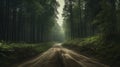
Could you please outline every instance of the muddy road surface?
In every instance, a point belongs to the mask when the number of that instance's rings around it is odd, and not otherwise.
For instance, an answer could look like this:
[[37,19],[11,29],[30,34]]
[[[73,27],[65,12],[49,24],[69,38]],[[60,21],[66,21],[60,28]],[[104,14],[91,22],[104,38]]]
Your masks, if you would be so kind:
[[87,57],[79,54],[73,51],[63,47],[59,44],[54,45],[52,48],[51,48],[45,52],[41,55],[37,57],[36,58],[23,63],[24,64],[22,64],[16,67],[110,67],[108,66],[103,64],[93,60],[93,59]]

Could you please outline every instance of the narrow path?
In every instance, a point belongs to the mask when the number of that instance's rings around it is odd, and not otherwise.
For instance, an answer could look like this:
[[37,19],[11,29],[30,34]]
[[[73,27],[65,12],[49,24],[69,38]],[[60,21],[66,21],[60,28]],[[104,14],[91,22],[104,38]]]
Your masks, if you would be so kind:
[[110,67],[108,66],[107,66],[101,63],[95,61],[90,58],[86,57],[82,55],[80,55],[71,50],[65,48],[57,44],[55,45],[51,48],[45,52],[41,55],[34,59],[26,62],[18,66],[19,67]]

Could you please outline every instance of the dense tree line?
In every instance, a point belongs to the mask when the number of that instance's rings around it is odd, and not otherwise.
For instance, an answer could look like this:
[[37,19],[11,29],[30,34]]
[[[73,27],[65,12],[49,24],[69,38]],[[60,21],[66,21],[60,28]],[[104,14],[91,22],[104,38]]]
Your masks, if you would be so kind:
[[[65,9],[64,7],[64,12],[63,17],[64,15],[64,27],[67,37],[67,42],[63,44],[65,45],[63,46],[67,46],[67,47],[77,51],[84,54],[84,55],[91,56],[103,62],[111,67],[119,67],[120,65],[120,30],[120,0],[65,0],[66,2]],[[72,9],[71,7],[70,5],[72,5]],[[72,4],[70,3],[71,1],[72,3]],[[72,21],[70,20],[71,18],[72,20]],[[72,15],[72,19],[71,17]]]
[[119,9],[120,5],[120,1],[118,0],[65,0],[64,15],[63,13],[64,19],[64,27],[66,35],[67,40],[68,39],[83,38],[99,34],[102,34],[102,37],[104,37],[104,39],[109,39],[113,37],[118,39],[119,37],[120,39],[120,22],[119,17],[120,19],[120,14],[118,13],[120,13]]
[[[21,42],[40,42],[53,40],[57,39],[55,38],[56,36],[59,41],[60,31],[59,26],[55,23],[56,21],[57,8],[59,5],[56,1],[56,0],[14,0],[1,0],[0,3],[0,10],[1,8],[0,15],[0,40],[8,41]],[[119,28],[120,23],[120,19],[119,21],[120,15],[120,11],[119,6],[120,8],[120,4],[119,0],[100,0],[102,1],[96,0],[65,0],[64,15],[63,13],[64,19],[64,27],[67,40],[68,39],[83,38],[92,36],[98,34],[102,34],[103,38],[104,37],[109,39],[113,37],[109,37],[112,36],[115,38],[119,38],[120,26]],[[53,35],[57,32],[59,32],[55,35]],[[64,37],[60,38],[61,39]]]
[[119,9],[119,5],[120,7],[119,2],[120,4],[119,0],[102,0],[101,3],[101,10],[94,20],[96,22],[94,22],[98,27],[100,31],[100,33],[102,33],[103,40],[107,41],[111,41],[109,40],[114,41],[119,41],[120,37],[120,30],[119,25],[120,27],[120,21],[117,19],[120,18],[119,11],[120,13]]
[[[99,31],[94,30],[97,28],[91,23],[93,21],[93,17],[94,19],[96,15],[99,11],[100,9],[99,7],[101,6],[97,3],[100,1],[96,0],[91,0],[93,1],[87,0],[65,0],[66,6],[65,4],[64,12],[63,16],[65,17],[64,20],[64,26],[66,30],[66,33],[67,39],[82,38],[86,37],[91,36],[97,33]],[[95,3],[97,4],[94,4]]]
[[[19,42],[37,42],[50,41],[51,39],[50,37],[52,36],[51,32],[52,26],[53,28],[56,24],[56,19],[54,19],[58,16],[56,16],[57,12],[57,7],[60,5],[55,1],[57,0],[0,0],[0,40],[6,41]],[[58,26],[57,26],[58,28],[60,27]]]

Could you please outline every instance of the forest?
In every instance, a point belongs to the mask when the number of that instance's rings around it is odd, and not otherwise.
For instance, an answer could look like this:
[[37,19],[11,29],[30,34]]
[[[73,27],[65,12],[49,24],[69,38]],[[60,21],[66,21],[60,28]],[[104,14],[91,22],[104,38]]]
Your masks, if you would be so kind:
[[[75,65],[77,67],[120,67],[120,0],[0,0],[0,67],[72,67]],[[78,54],[94,59],[101,63],[93,62],[92,60],[88,61],[92,63],[91,64],[90,66],[88,62],[80,61],[76,60],[75,58],[76,58],[79,59],[76,54],[72,54],[72,50]],[[51,59],[44,60],[42,59],[46,58],[46,55],[51,58],[57,60],[55,61],[57,62],[48,64],[48,66],[43,66],[42,63]],[[39,59],[40,61],[36,60],[36,62],[32,61],[30,62],[36,63],[32,65],[34,66],[28,66],[33,63],[31,63],[27,66],[28,65],[25,66],[26,61],[34,58],[38,56],[40,55]],[[68,62],[68,60],[71,61],[71,56],[74,60],[75,59],[74,62]],[[51,64],[55,64],[56,63],[60,66],[52,66]],[[19,66],[22,62],[24,66]],[[66,55],[67,51],[68,51],[69,56]],[[73,63],[76,62],[77,61],[79,65]],[[72,63],[74,64],[70,66],[67,64],[70,64]],[[90,60],[83,57],[81,57],[87,60]],[[83,65],[79,63],[83,62],[84,62]],[[57,10],[61,8],[63,10]],[[53,53],[54,57],[51,55]],[[58,59],[60,60],[58,62],[57,59]],[[44,52],[46,53],[44,56]],[[104,66],[104,64],[106,65],[108,66]],[[63,8],[60,7],[63,6]],[[62,23],[62,25],[59,24]],[[59,19],[62,18],[64,19]],[[61,20],[63,21],[58,21]]]

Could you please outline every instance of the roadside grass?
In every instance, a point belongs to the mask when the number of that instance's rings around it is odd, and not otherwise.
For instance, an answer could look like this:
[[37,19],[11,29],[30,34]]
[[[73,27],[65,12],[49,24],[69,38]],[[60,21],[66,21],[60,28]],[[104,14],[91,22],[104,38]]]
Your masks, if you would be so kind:
[[14,43],[8,44],[4,42],[3,44],[1,41],[0,46],[0,67],[10,67],[15,64],[18,63],[22,62],[26,60],[36,56],[47,50],[51,47],[53,46],[51,45],[55,44],[53,42],[45,43],[32,44],[24,43]]
[[119,67],[120,65],[120,43],[118,42],[113,42],[115,41],[111,42],[106,42],[106,43],[101,41],[102,39],[98,36],[94,36],[92,37],[80,39],[77,39],[65,42],[64,44],[63,42],[63,46],[67,48],[71,49],[78,52],[79,53],[80,53],[89,57],[90,57],[94,58],[103,63],[110,65],[110,67]]

